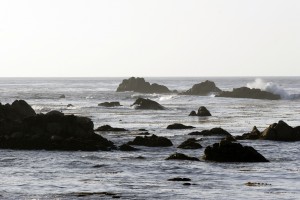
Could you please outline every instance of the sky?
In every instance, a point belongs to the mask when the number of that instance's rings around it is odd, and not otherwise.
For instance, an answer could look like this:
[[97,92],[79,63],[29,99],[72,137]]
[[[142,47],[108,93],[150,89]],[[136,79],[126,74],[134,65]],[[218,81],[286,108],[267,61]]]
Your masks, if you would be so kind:
[[149,77],[154,76],[190,76],[194,77],[207,76],[300,76],[300,0],[145,0],[0,0],[0,77],[116,77],[139,76]]

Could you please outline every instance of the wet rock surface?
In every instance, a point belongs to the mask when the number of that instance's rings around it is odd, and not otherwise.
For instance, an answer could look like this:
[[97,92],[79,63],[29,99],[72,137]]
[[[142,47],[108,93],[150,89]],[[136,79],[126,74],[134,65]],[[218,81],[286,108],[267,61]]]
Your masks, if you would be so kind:
[[191,126],[187,126],[179,123],[175,123],[170,125],[169,126],[168,124],[167,129],[192,129],[196,127]]
[[120,102],[102,102],[104,103],[99,103],[98,106],[109,107],[116,107],[121,106]]
[[275,94],[265,91],[263,91],[259,89],[251,89],[246,87],[243,87],[239,88],[234,88],[233,91],[224,91],[215,97],[223,97],[240,98],[244,98],[259,99],[278,100],[281,98],[280,95]]
[[168,160],[186,160],[195,161],[199,161],[199,159],[195,157],[191,157],[181,153],[175,153],[171,155],[167,158],[165,159]]
[[139,98],[130,106],[134,106],[135,109],[139,109],[152,110],[165,110],[165,108],[161,105],[158,103],[154,101],[149,99]]
[[162,137],[157,136],[153,134],[152,136],[147,136],[141,137],[143,136],[138,136],[132,141],[128,142],[128,145],[148,146],[149,147],[168,147],[173,145],[171,141],[168,138]]
[[192,88],[180,94],[185,95],[197,95],[202,96],[209,95],[211,93],[218,93],[222,90],[217,87],[216,86],[214,82],[207,80],[198,84],[193,85]]

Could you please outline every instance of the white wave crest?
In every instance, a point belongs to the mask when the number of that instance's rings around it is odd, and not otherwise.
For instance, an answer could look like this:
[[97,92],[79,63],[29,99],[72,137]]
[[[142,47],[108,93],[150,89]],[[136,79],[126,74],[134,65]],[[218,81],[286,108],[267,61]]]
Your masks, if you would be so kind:
[[247,82],[247,87],[253,89],[253,88],[260,89],[264,91],[270,92],[274,94],[281,95],[279,96],[283,99],[300,99],[300,94],[290,94],[283,88],[279,85],[275,83],[271,82],[266,82],[263,80],[259,78],[256,78],[254,82],[248,83]]

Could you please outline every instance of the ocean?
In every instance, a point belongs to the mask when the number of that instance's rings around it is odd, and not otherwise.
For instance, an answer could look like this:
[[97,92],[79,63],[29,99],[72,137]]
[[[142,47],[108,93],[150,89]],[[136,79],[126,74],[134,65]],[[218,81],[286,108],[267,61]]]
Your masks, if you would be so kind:
[[[254,125],[261,131],[273,123],[283,120],[291,126],[300,126],[300,77],[237,77],[197,77],[193,78],[173,77],[161,77],[157,78],[149,77],[145,81],[164,85],[173,90],[184,91],[196,84],[206,80],[214,81],[219,89],[226,90],[244,86],[259,88],[282,95],[282,100],[268,100],[225,98],[210,96],[191,96],[172,94],[145,94],[130,92],[115,92],[118,86],[124,78],[0,78],[0,103],[11,103],[17,99],[26,100],[34,109],[38,113],[46,113],[52,110],[58,110],[64,113],[90,117],[94,123],[95,128],[107,124],[116,127],[129,129],[129,132],[113,132],[99,133],[104,137],[114,142],[118,146],[134,139],[141,131],[137,129],[146,129],[152,134],[168,137],[173,143],[173,147],[138,147],[141,151],[125,152],[115,150],[106,152],[100,151],[93,152],[73,151],[32,151],[0,149],[0,199],[109,199],[113,198],[130,199],[300,199],[300,142],[284,142],[260,140],[244,140],[239,142],[244,145],[252,146],[268,159],[270,163],[224,163],[208,162],[203,160],[199,162],[187,161],[174,161],[164,160],[171,154],[177,152],[200,158],[204,155],[204,148],[195,150],[187,150],[175,148],[182,142],[190,137],[189,132],[221,127],[233,135],[239,135],[251,131]],[[147,110],[136,110],[130,106],[139,97],[145,97],[156,101],[168,109],[159,111]],[[187,115],[193,110],[197,110],[201,106],[205,106],[211,113],[212,117],[191,117]],[[220,141],[220,137],[210,137],[196,136],[202,146],[206,147]],[[167,130],[167,126],[173,123],[179,123],[195,126],[194,130]],[[111,108],[102,107],[97,105],[106,101],[119,101],[122,106]],[[181,182],[173,182],[167,180],[175,177],[183,177],[191,179],[189,187]],[[261,183],[250,187],[248,182]],[[66,107],[70,103],[74,107]],[[59,97],[65,94],[65,98]]]

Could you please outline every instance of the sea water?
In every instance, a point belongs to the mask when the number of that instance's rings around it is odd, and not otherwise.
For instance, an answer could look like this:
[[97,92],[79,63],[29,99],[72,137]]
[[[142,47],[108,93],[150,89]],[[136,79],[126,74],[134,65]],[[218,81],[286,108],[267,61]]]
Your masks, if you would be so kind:
[[[204,155],[204,148],[195,150],[187,150],[175,148],[182,142],[188,138],[193,137],[187,134],[192,130],[169,130],[165,128],[170,124],[177,123],[196,126],[192,131],[200,131],[216,127],[220,127],[237,136],[250,131],[254,125],[261,131],[273,123],[283,120],[291,126],[300,126],[300,77],[262,77],[258,80],[254,77],[211,77],[183,78],[146,78],[146,81],[165,85],[172,90],[184,91],[196,84],[206,80],[214,81],[219,88],[228,91],[238,87],[247,86],[253,88],[259,88],[282,95],[283,100],[263,100],[213,97],[215,95],[203,96],[191,96],[172,94],[144,94],[132,92],[115,92],[123,78],[0,78],[0,103],[11,103],[17,99],[24,99],[34,108],[37,113],[45,113],[55,109],[64,113],[90,117],[94,121],[95,128],[102,125],[108,124],[114,127],[126,128],[130,132],[108,132],[99,134],[119,145],[132,141],[139,133],[138,129],[147,129],[149,133],[167,137],[173,142],[174,146],[161,148],[139,147],[140,151],[132,152],[111,151],[107,152],[99,151],[95,152],[69,151],[48,151],[0,150],[0,199],[110,199],[114,196],[101,194],[101,192],[113,193],[122,199],[300,199],[300,142],[251,141],[249,140],[239,141],[244,145],[252,146],[268,159],[270,163],[228,163],[181,161],[168,161],[164,160],[171,154],[177,152],[200,158]],[[162,111],[144,110],[136,110],[130,106],[139,97],[145,97],[156,101],[168,109]],[[212,113],[212,117],[191,117],[187,115],[193,110],[197,110],[200,106],[204,106]],[[220,141],[219,137],[208,137],[196,136],[204,147]],[[97,106],[104,101],[120,101],[121,107],[108,108]],[[167,180],[176,177],[190,178],[191,185],[187,186],[180,182],[173,182]],[[248,182],[263,183],[259,185],[247,186]],[[66,98],[58,98],[63,94]]]

